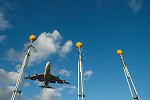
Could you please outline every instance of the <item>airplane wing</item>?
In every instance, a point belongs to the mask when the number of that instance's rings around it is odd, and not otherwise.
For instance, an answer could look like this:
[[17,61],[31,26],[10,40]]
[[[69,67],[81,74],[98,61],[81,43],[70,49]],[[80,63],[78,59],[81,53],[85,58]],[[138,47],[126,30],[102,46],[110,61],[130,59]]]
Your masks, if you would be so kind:
[[56,77],[51,74],[50,75],[50,83],[56,83],[57,80],[57,83],[63,84],[64,83],[69,84],[71,83],[64,81],[66,80],[59,79],[58,75],[57,77]]
[[38,79],[38,81],[43,82],[44,80],[44,74],[37,74],[33,76],[28,75],[30,76],[23,78],[25,79],[29,79],[34,80]]

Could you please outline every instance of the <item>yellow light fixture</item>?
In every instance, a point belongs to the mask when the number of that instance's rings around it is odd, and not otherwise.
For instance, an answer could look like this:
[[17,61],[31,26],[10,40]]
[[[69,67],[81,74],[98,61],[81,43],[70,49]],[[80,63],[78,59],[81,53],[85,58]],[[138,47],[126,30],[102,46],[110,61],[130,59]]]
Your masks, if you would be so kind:
[[122,55],[122,51],[121,50],[117,50],[117,54],[120,55]]
[[36,36],[35,35],[31,35],[29,38],[30,40],[35,41],[36,40]]
[[81,42],[77,42],[76,45],[78,48],[82,47],[82,43]]

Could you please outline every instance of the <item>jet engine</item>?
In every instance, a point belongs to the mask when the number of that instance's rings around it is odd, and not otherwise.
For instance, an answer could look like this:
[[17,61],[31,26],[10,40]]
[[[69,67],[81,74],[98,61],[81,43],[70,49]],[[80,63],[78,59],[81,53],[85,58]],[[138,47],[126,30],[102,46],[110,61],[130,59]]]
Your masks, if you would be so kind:
[[54,80],[50,80],[50,83],[56,83],[56,81]]

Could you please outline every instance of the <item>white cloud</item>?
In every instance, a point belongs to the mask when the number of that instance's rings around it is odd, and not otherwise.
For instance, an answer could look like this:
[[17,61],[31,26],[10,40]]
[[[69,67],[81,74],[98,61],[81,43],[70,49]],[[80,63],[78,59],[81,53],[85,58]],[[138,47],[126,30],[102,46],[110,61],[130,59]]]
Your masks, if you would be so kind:
[[4,41],[7,37],[6,35],[0,35],[0,43]]
[[0,69],[0,82],[8,84],[15,84],[17,80],[19,73],[15,72],[11,71],[13,72],[9,72],[7,73],[4,69]]
[[[60,34],[57,30],[54,30],[54,32],[50,33],[45,32],[41,33],[37,39],[33,44],[33,45],[37,50],[37,52],[33,52],[33,50],[31,50],[31,54],[29,62],[31,63],[34,62],[39,62],[44,59],[48,59],[46,58],[48,57],[52,54],[56,54],[57,53],[64,57],[65,55],[71,51],[72,45],[72,41],[67,41],[64,46],[61,46],[60,47],[62,38]],[[24,53],[16,51],[12,48],[13,49],[9,49],[6,53],[7,57],[6,59],[12,61],[18,61],[22,62],[24,58],[23,54],[24,55],[25,55]],[[29,45],[29,43],[25,43],[24,46],[24,48],[27,48]]]
[[0,69],[0,83],[2,83],[2,85],[0,85],[0,99],[3,100],[9,100],[10,99],[12,94],[14,90],[14,86],[9,86],[16,83],[19,73],[15,72],[11,71],[13,72],[7,72],[3,69]]
[[35,81],[35,83],[38,87],[39,86],[43,85],[43,82],[37,81]]
[[134,15],[135,14],[143,7],[141,5],[143,0],[127,0],[127,1],[129,5],[133,10]]
[[[3,69],[0,69],[0,85],[1,83],[0,88],[0,99],[3,100],[9,100],[11,97],[14,90],[15,86],[10,86],[13,85],[16,83],[19,73],[15,72],[11,71],[13,72],[7,72]],[[21,100],[27,100],[27,99],[23,94],[22,92],[21,96]],[[27,86],[25,87],[29,86],[29,82],[24,82],[24,86]],[[16,95],[16,99],[18,97],[17,93]]]
[[62,94],[58,93],[55,89],[44,89],[41,91],[41,95],[37,96],[36,99],[37,100],[59,100],[59,99],[61,95]]
[[73,73],[71,70],[70,72],[65,69],[60,69],[58,74],[63,75],[69,78]]
[[58,31],[55,30],[52,34],[44,32],[42,33],[41,34],[33,44],[36,48],[37,49],[37,53],[33,52],[31,52],[31,55],[30,62],[34,62],[34,61],[43,59],[43,58],[45,59],[52,54],[55,54],[58,50],[60,46],[59,47],[60,43],[61,37]]
[[2,30],[9,29],[13,27],[10,23],[11,22],[8,22],[12,20],[8,20],[7,17],[7,16],[12,17],[10,18],[16,21],[16,22],[23,19],[21,18],[23,17],[19,17],[19,14],[17,14],[18,11],[22,11],[23,9],[21,5],[20,0],[10,0],[12,1],[8,0],[0,0],[0,30]]
[[10,100],[12,94],[14,90],[14,86],[1,86],[0,89],[0,99],[3,100]]
[[60,93],[64,90],[67,91],[64,89],[68,89],[66,88],[70,89],[69,92],[69,94],[74,94],[76,90],[77,90],[75,86],[62,86],[62,87],[54,89],[43,89],[40,94],[41,95],[36,96],[36,99],[39,100],[59,100],[59,99],[62,94]]
[[93,73],[90,69],[88,72],[87,70],[84,74],[84,79],[87,80],[88,80],[90,76],[92,76]]
[[10,61],[18,61],[22,62],[24,58],[22,58],[26,55],[25,54],[24,52],[15,51],[14,48],[12,48],[6,51],[6,58],[2,58]]
[[9,23],[9,21],[5,19],[3,14],[1,12],[0,14],[0,30],[4,30],[8,28],[12,27]]
[[69,90],[69,94],[74,94],[75,93],[77,89],[76,86],[72,86],[68,85],[67,86],[65,85],[61,87],[56,89],[56,91],[60,92],[66,89],[67,87]]
[[69,91],[69,94],[74,94],[76,91],[77,90],[75,86],[70,86],[68,87],[72,90]]
[[56,30],[54,30],[54,31],[51,35],[52,38],[56,41],[62,38],[60,35],[60,33]]
[[23,86],[27,87],[31,84],[29,82],[25,82],[24,81]]
[[[10,100],[10,99],[15,88],[16,87],[12,86],[11,86],[4,85],[0,86],[0,100]],[[22,92],[21,94],[21,100],[29,100],[27,97],[26,98]],[[18,98],[18,95],[16,93],[16,98]]]
[[15,69],[17,69],[17,72],[20,72],[21,68],[21,65],[19,64],[17,65],[16,65]]
[[[20,1],[22,0],[10,0],[12,1],[8,0],[0,0],[0,5],[1,3],[0,8],[0,12],[3,12],[1,13],[6,14],[12,17],[13,18],[17,19],[16,20],[20,19],[18,14],[17,13],[18,11],[22,11],[23,10],[23,6],[22,8]],[[15,16],[15,17],[14,18],[14,16]]]
[[60,56],[64,57],[66,54],[67,53],[71,51],[72,50],[72,46],[73,44],[71,40],[69,41],[68,41],[63,45],[65,46],[62,46],[60,54]]

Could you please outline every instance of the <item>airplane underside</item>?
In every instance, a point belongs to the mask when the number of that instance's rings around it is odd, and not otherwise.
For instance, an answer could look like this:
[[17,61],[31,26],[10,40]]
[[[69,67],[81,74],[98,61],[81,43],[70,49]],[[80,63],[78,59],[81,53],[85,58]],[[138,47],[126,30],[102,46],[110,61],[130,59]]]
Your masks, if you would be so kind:
[[44,88],[49,88],[53,89],[53,87],[47,86],[48,87],[42,86],[38,86]]

